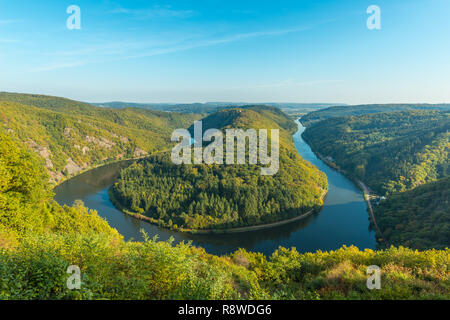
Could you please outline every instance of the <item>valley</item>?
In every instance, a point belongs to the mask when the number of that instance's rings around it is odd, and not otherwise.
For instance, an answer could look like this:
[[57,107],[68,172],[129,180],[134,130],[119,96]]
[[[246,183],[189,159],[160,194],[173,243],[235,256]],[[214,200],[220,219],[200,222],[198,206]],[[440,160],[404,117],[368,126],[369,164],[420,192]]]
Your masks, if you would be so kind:
[[[92,170],[69,180],[55,188],[55,199],[62,205],[71,205],[76,199],[80,199],[90,208],[94,209],[127,239],[143,240],[142,229],[151,237],[158,235],[160,240],[174,239],[174,243],[179,243],[183,241],[193,241],[193,245],[204,248],[208,252],[214,254],[229,254],[240,248],[244,248],[249,251],[260,252],[268,256],[281,245],[285,247],[295,247],[300,252],[313,252],[317,250],[335,250],[345,245],[349,246],[354,245],[361,249],[368,248],[375,248],[375,233],[369,229],[368,215],[363,195],[353,183],[318,159],[303,140],[301,135],[305,128],[299,124],[299,130],[293,135],[293,140],[300,156],[326,174],[328,182],[328,192],[325,198],[320,212],[287,224],[250,232],[221,234],[220,229],[210,234],[177,232],[166,228],[162,228],[132,216],[125,215],[111,202],[108,191],[119,175],[122,169],[128,166],[131,161],[122,165],[113,164]],[[328,237],[322,237],[325,232]],[[332,225],[333,231],[329,232]]]
[[[448,298],[448,177],[448,114],[441,110],[407,110],[327,119],[303,126],[275,107],[249,106],[228,108],[207,114],[183,114],[137,109],[107,109],[56,97],[1,93],[0,98],[0,232],[0,299],[320,299],[373,299]],[[238,220],[233,221],[217,202],[221,193],[214,193],[214,178],[227,173],[228,168],[193,165],[182,170],[196,170],[182,179],[179,170],[163,160],[171,146],[169,137],[172,128],[188,128],[198,119],[204,119],[205,127],[278,128],[280,132],[280,173],[264,177],[247,165],[230,172],[232,179],[243,180],[230,193],[228,208],[236,208]],[[387,198],[374,206],[374,215],[383,234],[393,246],[386,249],[372,230],[363,194],[352,181],[359,178]],[[174,172],[173,179],[176,183],[193,183],[188,194],[198,203],[189,218],[189,206],[170,200],[170,189],[156,188],[164,178],[163,172]],[[121,184],[124,204],[140,214],[154,215],[156,225],[122,214],[112,203],[107,191]],[[196,229],[247,228],[292,219],[296,220],[266,229],[236,233],[187,233],[175,228],[174,224]],[[378,264],[384,273],[383,288],[369,292],[365,286],[366,267]],[[67,265],[78,265],[84,276],[82,290],[72,291],[65,286]],[[285,203],[281,211],[266,210],[267,200],[258,197],[272,193],[275,203]],[[143,196],[157,194],[159,213],[146,206]],[[383,176],[371,161],[384,153],[391,155],[384,158]],[[402,153],[404,161],[388,163],[395,150]],[[340,172],[326,165],[313,152],[323,154]],[[67,170],[86,162],[85,169],[100,167],[84,172]],[[177,207],[188,209],[187,216],[171,210]],[[233,198],[234,193],[244,193],[245,197]],[[284,212],[291,206],[301,211]],[[144,150],[147,154],[135,154],[136,150]],[[252,180],[263,182],[252,187]],[[254,201],[236,202],[254,197]],[[214,213],[214,219],[208,218],[208,213]],[[206,191],[204,196],[196,190]]]
[[[448,186],[450,114],[446,110],[429,110],[429,106],[419,109],[405,111],[402,105],[398,109],[362,115],[331,118],[316,122],[311,122],[304,134],[305,139],[326,158],[329,163],[342,172],[356,183],[362,182],[374,191],[368,199],[372,204],[376,223],[372,218],[372,225],[376,225],[378,246],[383,249],[389,244],[406,246],[419,249],[444,248],[448,247],[450,234],[450,218]],[[438,192],[437,186],[443,187]],[[317,111],[318,114],[326,111]]]

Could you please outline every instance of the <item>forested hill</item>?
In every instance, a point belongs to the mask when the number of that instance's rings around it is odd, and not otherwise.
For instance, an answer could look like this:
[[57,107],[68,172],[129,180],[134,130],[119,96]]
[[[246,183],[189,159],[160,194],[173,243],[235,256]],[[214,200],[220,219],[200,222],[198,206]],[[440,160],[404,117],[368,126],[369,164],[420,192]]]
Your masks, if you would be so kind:
[[[228,256],[220,257],[208,254],[202,249],[183,244],[173,246],[171,242],[159,242],[152,240],[141,242],[124,242],[121,236],[93,211],[78,203],[73,208],[61,207],[52,200],[51,186],[44,168],[43,160],[10,135],[0,131],[0,299],[52,299],[133,299],[215,299],[219,300],[240,299],[449,299],[448,281],[449,275],[448,265],[450,250],[431,250],[422,252],[393,247],[385,251],[359,250],[355,247],[343,248],[335,251],[299,254],[295,248],[287,249],[279,247],[270,257],[240,250]],[[383,277],[381,290],[368,290],[366,286],[367,275],[366,270],[369,265],[379,265]],[[80,267],[82,284],[80,290],[70,290],[67,285],[69,275],[67,271],[70,264]]]
[[[234,128],[249,129],[247,128],[261,129],[280,128],[285,142],[291,141],[291,135],[295,133],[298,128],[297,124],[291,118],[278,108],[270,106],[258,105],[249,105],[242,107],[218,111],[202,119],[202,123],[203,131],[213,128],[222,130],[230,128]],[[188,129],[193,135],[193,125]]]
[[449,142],[450,114],[445,111],[432,111],[416,110],[373,114],[354,117],[331,118],[311,125],[304,131],[304,136],[315,151],[326,157],[331,157],[337,166],[344,170],[347,174],[363,181],[380,195],[384,195],[399,191],[404,191],[425,183],[437,180],[448,175],[449,160],[448,156]]
[[301,118],[302,124],[306,127],[316,122],[327,119],[336,117],[353,116],[384,112],[390,112],[412,110],[433,110],[450,111],[450,104],[375,104],[371,105],[342,106],[336,106],[323,109],[309,113]]
[[301,158],[298,154],[291,139],[296,127],[296,123],[277,108],[263,106],[250,106],[243,108],[229,109],[217,112],[203,119],[204,130],[211,128],[222,130],[226,128],[247,129],[280,129],[280,160],[278,172],[273,176],[262,176],[259,165],[174,165],[170,159],[170,154],[162,154],[151,157],[122,171],[119,180],[113,186],[111,191],[116,201],[130,212],[143,215],[153,222],[163,226],[178,229],[200,230],[205,229],[226,229],[245,226],[250,226],[270,223],[298,216],[320,208],[322,204],[322,197],[327,187],[326,176],[315,167]]
[[400,193],[396,193],[392,195],[386,200],[381,201],[379,205],[375,207],[375,217],[378,225],[389,244],[397,246],[401,245],[420,250],[429,249],[443,249],[450,246],[450,177],[446,177],[435,182],[428,183],[411,190]]
[[10,93],[0,93],[0,128],[18,139],[40,155],[45,160],[47,168],[54,182],[58,182],[83,170],[112,160],[140,157],[152,152],[168,149],[172,145],[170,137],[173,130],[179,128],[187,128],[194,121],[202,116],[198,114],[187,114],[170,113],[133,108],[117,110],[102,108],[63,98],[47,96]]

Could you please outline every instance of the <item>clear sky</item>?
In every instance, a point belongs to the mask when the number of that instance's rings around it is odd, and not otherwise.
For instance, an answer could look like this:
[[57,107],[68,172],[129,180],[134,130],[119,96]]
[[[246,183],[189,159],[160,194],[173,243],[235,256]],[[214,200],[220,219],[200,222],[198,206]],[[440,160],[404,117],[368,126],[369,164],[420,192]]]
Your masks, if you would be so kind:
[[[252,0],[118,1],[54,0],[50,1],[0,0],[0,91],[39,93],[63,96],[83,101],[100,102],[116,100],[140,102],[194,102],[217,101],[274,102],[330,102],[356,104],[362,103],[421,102],[437,103],[450,101],[450,0],[312,0],[278,1]],[[81,30],[70,30],[66,27],[67,7],[74,4],[81,8]],[[368,30],[366,23],[369,16],[366,11],[370,4],[381,8],[381,30]]]

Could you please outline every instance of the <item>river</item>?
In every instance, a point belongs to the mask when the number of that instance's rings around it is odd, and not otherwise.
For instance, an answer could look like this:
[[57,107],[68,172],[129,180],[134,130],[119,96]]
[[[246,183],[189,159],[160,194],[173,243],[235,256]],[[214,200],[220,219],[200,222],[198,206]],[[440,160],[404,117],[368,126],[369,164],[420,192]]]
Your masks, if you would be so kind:
[[354,245],[361,249],[368,248],[375,249],[375,234],[369,227],[368,213],[362,192],[350,181],[341,174],[328,166],[315,156],[308,144],[304,141],[301,135],[305,129],[299,122],[299,129],[293,136],[295,146],[302,157],[316,166],[327,175],[329,187],[328,193],[325,199],[323,208],[320,212],[305,219],[281,226],[263,230],[232,234],[220,234],[194,235],[170,231],[126,215],[114,207],[108,196],[108,189],[117,177],[121,169],[127,166],[130,162],[121,162],[107,165],[88,171],[65,182],[55,188],[55,200],[62,205],[72,205],[75,200],[79,199],[83,201],[87,207],[97,210],[99,214],[127,240],[142,240],[141,228],[151,237],[158,235],[159,240],[166,240],[173,236],[175,244],[182,241],[192,241],[193,245],[203,247],[208,252],[214,254],[227,254],[239,248],[260,252],[269,255],[280,246],[287,247],[296,247],[299,252],[313,252],[319,250],[334,250],[344,245]]

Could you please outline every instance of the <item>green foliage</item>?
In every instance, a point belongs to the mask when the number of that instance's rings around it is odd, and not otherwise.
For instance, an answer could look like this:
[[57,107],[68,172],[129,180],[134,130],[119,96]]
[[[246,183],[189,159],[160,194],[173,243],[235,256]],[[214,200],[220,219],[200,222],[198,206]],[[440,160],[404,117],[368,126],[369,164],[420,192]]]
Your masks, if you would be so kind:
[[110,228],[106,221],[99,217],[94,210],[89,210],[79,203],[74,207],[62,207],[52,200],[53,193],[48,182],[48,174],[43,170],[42,161],[33,153],[6,134],[0,132],[0,225],[5,235],[21,237],[28,234],[40,234],[50,231],[71,234],[83,234],[91,232],[106,233],[119,239],[117,231]]
[[[450,250],[432,250],[421,252],[403,248],[391,248],[385,251],[359,250],[355,247],[343,248],[336,251],[300,254],[294,249],[279,248],[269,259],[260,254],[240,250],[230,256],[219,257],[207,254],[202,250],[183,244],[172,246],[170,242],[158,242],[150,239],[142,243],[113,241],[102,235],[74,236],[49,234],[45,236],[26,238],[18,249],[0,252],[0,299],[217,299],[221,300],[236,299],[448,299],[450,290],[449,275]],[[369,290],[366,286],[367,275],[366,270],[369,265],[378,265],[381,269],[381,290]],[[80,290],[68,290],[66,284],[68,278],[67,267],[74,264],[81,268],[82,282]]]
[[45,172],[41,168],[41,163],[38,158],[12,140],[8,135],[0,132],[0,223],[20,233],[26,232],[30,229],[39,229],[43,228],[43,219],[39,214],[35,214],[36,211],[43,210],[45,203],[50,200],[51,193],[47,181],[48,177]]
[[325,156],[331,156],[338,167],[351,176],[361,180],[378,193],[383,195],[410,189],[422,184],[436,180],[448,175],[449,158],[448,153],[449,143],[450,113],[442,111],[400,111],[402,112],[382,113],[353,117],[333,118],[315,123],[306,129],[304,136],[314,150]]
[[260,167],[255,165],[174,165],[168,154],[159,154],[148,158],[123,170],[118,180],[112,187],[112,195],[119,204],[132,212],[145,215],[153,222],[163,226],[176,229],[175,225],[182,229],[224,229],[270,223],[291,218],[321,207],[323,194],[327,187],[326,177],[314,167],[299,157],[292,142],[291,134],[296,130],[296,124],[277,108],[254,106],[240,109],[233,109],[214,113],[203,120],[204,130],[211,128],[263,128],[280,129],[280,167],[278,173],[273,176],[261,176]]
[[[420,252],[400,247],[376,251],[368,249],[361,251],[354,247],[344,247],[335,251],[299,254],[295,249],[278,248],[269,259],[258,253],[250,253],[241,249],[232,255],[235,264],[245,259],[248,270],[256,273],[260,281],[261,287],[270,293],[272,299],[448,299],[450,285],[449,278],[450,250],[432,250]],[[367,268],[371,265],[378,265],[381,269],[381,289],[372,291],[366,288]]]
[[[356,247],[344,248],[334,251],[299,254],[295,249],[278,248],[269,259],[260,253],[252,253],[241,249],[231,255],[220,257],[208,254],[202,249],[183,243],[174,246],[172,241],[159,242],[154,239],[141,242],[126,242],[93,211],[86,208],[78,201],[72,208],[62,207],[53,202],[47,175],[43,167],[42,160],[9,135],[0,131],[0,299],[263,299],[450,299],[450,250],[429,250],[421,252],[400,247],[377,251],[369,250],[360,251]],[[370,265],[381,266],[381,290],[368,290],[365,285],[367,277],[366,268]],[[67,285],[69,265],[78,265],[81,270],[81,288],[77,290],[68,290]],[[423,195],[443,187],[448,192],[448,180],[432,187],[437,189],[423,190]],[[448,199],[448,194],[442,192],[443,199]],[[288,149],[290,142],[284,141]]]
[[311,112],[302,117],[301,121],[304,126],[309,126],[316,122],[317,122],[331,118],[351,116],[356,116],[384,112],[389,112],[413,110],[437,110],[450,111],[450,104],[375,104],[371,105],[342,106],[335,106]]
[[[233,108],[219,111],[209,115],[202,119],[203,131],[205,131],[211,128],[220,129],[235,128],[246,129],[251,128],[256,129],[281,128],[281,132],[286,142],[291,142],[291,135],[295,133],[298,128],[296,124],[292,119],[279,109],[275,107],[260,105],[250,105],[237,108]],[[189,129],[193,135],[193,126]]]
[[[379,206],[375,206],[375,218],[381,231],[390,244],[406,246],[419,249],[446,248],[450,242],[449,182],[448,177],[449,156],[448,158],[449,141],[450,115],[447,111],[420,111],[416,110],[366,115],[355,117],[332,118],[315,123],[306,129],[304,136],[314,150],[327,157],[331,157],[337,167],[350,177],[363,181],[379,194],[388,195],[388,200],[381,201]],[[379,246],[383,247],[384,243],[380,241]]]
[[[266,293],[260,289],[256,276],[244,268],[231,263],[228,258],[221,258],[206,254],[202,249],[196,249],[184,244],[172,246],[170,242],[158,242],[154,240],[148,240],[142,243],[115,241],[106,236],[93,233],[89,236],[48,234],[44,236],[27,237],[17,250],[0,252],[0,299],[251,299],[267,297]],[[66,272],[68,265],[76,265],[81,268],[82,282],[80,290],[69,290],[65,284],[69,276]]]
[[381,201],[379,205],[375,207],[374,214],[381,231],[390,244],[395,245],[401,245],[422,250],[431,248],[442,249],[446,248],[450,242],[450,176],[440,180],[423,185],[411,190],[391,195],[387,200]]
[[5,93],[0,93],[0,128],[4,127],[11,135],[16,137],[36,152],[45,160],[47,168],[53,181],[58,182],[81,171],[106,162],[118,159],[136,158],[150,153],[167,149],[172,145],[170,137],[173,130],[190,126],[193,121],[202,115],[170,113],[132,108],[117,110],[96,107],[83,103],[62,98],[37,95],[32,95]]

